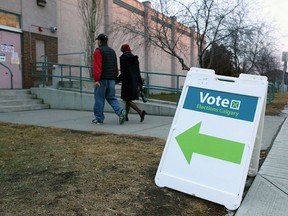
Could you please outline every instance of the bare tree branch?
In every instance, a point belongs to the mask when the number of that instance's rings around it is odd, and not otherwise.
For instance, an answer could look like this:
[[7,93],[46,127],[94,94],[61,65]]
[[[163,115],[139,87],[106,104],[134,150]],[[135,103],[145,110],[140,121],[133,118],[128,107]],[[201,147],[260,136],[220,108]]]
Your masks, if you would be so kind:
[[175,57],[179,62],[184,70],[186,70],[190,67],[185,63],[183,58],[187,52],[187,46],[181,39],[184,32],[191,31],[187,26],[185,30],[179,31],[179,27],[176,21],[175,32],[172,32],[172,28],[174,16],[169,17],[164,14],[169,12],[169,5],[167,0],[163,0],[159,2],[159,6],[158,10],[151,10],[151,19],[149,25],[145,26],[144,23],[143,17],[129,14],[129,21],[127,24],[127,20],[117,20],[113,32],[124,32],[127,34],[137,35],[147,39],[147,42],[151,45],[159,48],[166,53],[170,55]]

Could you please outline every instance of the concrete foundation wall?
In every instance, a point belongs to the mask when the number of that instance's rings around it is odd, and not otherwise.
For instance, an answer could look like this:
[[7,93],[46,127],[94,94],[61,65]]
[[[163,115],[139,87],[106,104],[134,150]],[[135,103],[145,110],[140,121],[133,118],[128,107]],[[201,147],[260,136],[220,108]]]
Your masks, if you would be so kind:
[[[43,99],[44,103],[49,104],[51,109],[59,109],[76,110],[91,111],[91,115],[93,116],[94,96],[93,94],[81,93],[69,91],[59,90],[51,88],[31,88],[31,93],[36,95],[38,99],[39,98]],[[150,115],[174,116],[176,109],[176,105],[169,103],[161,103],[153,101],[148,101],[146,104],[139,100],[135,102],[139,108],[146,111]],[[110,105],[106,101],[104,112],[114,112]],[[120,105],[125,108],[125,103],[119,98]],[[131,110],[131,113],[135,113],[135,111]]]

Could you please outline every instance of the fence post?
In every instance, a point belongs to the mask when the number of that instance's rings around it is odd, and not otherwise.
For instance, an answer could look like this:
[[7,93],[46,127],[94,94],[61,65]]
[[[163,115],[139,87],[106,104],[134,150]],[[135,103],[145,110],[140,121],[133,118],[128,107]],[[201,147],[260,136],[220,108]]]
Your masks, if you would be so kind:
[[52,68],[52,87],[56,89],[58,89],[59,85],[59,69],[58,65],[53,65]]
[[84,67],[80,66],[80,93],[82,93],[83,89],[82,90],[83,86],[81,85],[83,85],[82,81],[83,83],[82,76],[82,68]]
[[176,103],[178,106],[179,98],[179,76],[177,76],[176,85],[177,83],[176,96]]

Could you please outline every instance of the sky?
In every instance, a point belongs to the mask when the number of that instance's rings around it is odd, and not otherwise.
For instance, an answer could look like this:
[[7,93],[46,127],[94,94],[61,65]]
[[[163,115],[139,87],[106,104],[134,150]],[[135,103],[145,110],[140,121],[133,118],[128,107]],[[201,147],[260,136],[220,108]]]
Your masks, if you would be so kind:
[[274,22],[276,26],[279,30],[279,35],[278,35],[280,40],[279,43],[279,47],[281,51],[281,52],[286,51],[288,51],[288,1],[286,0],[261,0],[259,4],[263,4],[263,8],[262,8],[264,16],[268,19]]
[[[255,11],[255,13],[259,13],[263,15],[267,20],[273,22],[273,23],[279,31],[280,32],[275,32],[276,36],[276,38],[279,38],[279,43],[278,41],[277,46],[279,50],[279,56],[281,56],[283,51],[284,52],[288,52],[288,0],[258,0],[259,8],[259,10]],[[140,0],[138,1],[142,2],[145,0]]]

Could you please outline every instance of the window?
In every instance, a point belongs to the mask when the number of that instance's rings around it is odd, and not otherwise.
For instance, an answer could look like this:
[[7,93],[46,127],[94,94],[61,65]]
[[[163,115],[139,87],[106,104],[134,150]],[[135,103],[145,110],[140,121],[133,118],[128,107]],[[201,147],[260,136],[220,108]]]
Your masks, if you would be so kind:
[[20,29],[20,20],[18,15],[16,15],[8,13],[2,12],[0,10],[0,25],[2,25],[12,27],[19,29]]

